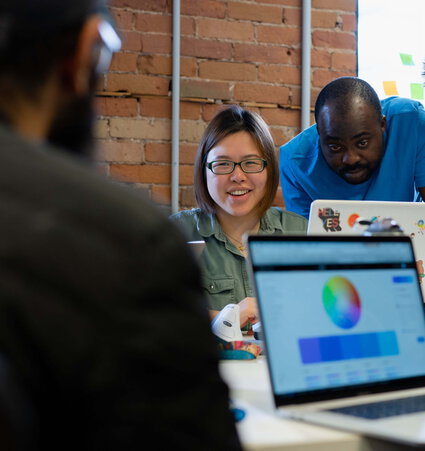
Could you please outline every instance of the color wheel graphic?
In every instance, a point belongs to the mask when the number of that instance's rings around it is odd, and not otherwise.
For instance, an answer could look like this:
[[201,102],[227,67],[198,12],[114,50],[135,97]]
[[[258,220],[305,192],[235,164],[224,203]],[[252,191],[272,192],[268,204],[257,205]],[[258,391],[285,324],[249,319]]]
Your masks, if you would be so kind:
[[343,329],[349,329],[356,325],[360,318],[361,314],[361,302],[357,291],[353,284],[347,279],[341,276],[334,276],[328,280],[324,286],[322,295],[323,297],[323,304],[327,314],[335,325]]

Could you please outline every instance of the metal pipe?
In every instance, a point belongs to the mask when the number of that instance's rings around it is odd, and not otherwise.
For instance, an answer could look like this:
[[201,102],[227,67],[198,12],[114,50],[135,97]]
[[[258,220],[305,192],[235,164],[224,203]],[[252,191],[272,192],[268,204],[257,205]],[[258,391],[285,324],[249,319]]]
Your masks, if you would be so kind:
[[303,0],[302,11],[302,73],[301,96],[301,131],[310,126],[310,124],[311,82],[311,0]]
[[173,214],[179,211],[179,140],[180,98],[180,0],[173,0],[173,33],[172,56],[172,134],[171,138],[172,150],[171,173],[171,213]]

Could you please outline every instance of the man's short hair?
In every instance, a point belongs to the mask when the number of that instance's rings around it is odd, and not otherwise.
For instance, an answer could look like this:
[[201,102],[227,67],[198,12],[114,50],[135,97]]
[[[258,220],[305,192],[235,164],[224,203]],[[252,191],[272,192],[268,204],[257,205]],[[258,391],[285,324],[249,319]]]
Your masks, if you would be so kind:
[[324,105],[329,101],[336,102],[340,107],[348,106],[350,102],[349,101],[354,98],[360,98],[373,107],[377,114],[378,120],[380,120],[382,116],[381,104],[377,94],[370,84],[363,80],[356,77],[341,77],[332,81],[323,88],[319,94],[316,101],[314,113],[316,122],[317,124],[319,115]]
[[264,197],[258,207],[258,212],[261,217],[272,204],[275,197],[279,181],[279,169],[273,140],[268,127],[264,120],[257,113],[249,111],[237,105],[233,105],[218,113],[211,121],[208,125],[199,144],[195,161],[194,174],[194,189],[197,202],[199,207],[204,211],[215,214],[216,204],[209,194],[206,179],[206,168],[205,164],[210,150],[214,148],[222,139],[232,134],[243,131],[249,134],[257,145],[262,156],[267,162],[267,175],[266,192]]
[[42,84],[56,63],[67,56],[75,47],[79,32],[86,18],[95,13],[107,14],[106,4],[104,0],[15,0],[15,1],[0,1],[0,94],[5,96],[15,92],[20,92],[30,97],[34,96],[37,90]]

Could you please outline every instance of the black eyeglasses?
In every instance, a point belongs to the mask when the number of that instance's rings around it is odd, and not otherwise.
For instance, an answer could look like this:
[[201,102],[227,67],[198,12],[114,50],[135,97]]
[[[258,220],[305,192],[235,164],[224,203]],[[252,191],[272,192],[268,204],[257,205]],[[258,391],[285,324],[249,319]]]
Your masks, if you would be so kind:
[[223,175],[232,173],[237,165],[240,166],[241,170],[246,173],[258,173],[263,171],[267,165],[267,161],[263,159],[256,158],[249,159],[243,160],[239,162],[235,162],[228,160],[219,160],[206,163],[206,167],[211,170],[214,174]]

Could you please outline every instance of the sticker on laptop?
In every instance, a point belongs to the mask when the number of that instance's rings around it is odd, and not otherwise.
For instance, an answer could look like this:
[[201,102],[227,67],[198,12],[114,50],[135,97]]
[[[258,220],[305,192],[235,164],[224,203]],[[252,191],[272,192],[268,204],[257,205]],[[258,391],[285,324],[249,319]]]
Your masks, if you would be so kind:
[[342,230],[340,223],[340,212],[331,208],[319,208],[318,213],[318,217],[321,219],[323,227],[327,232],[338,232]]

